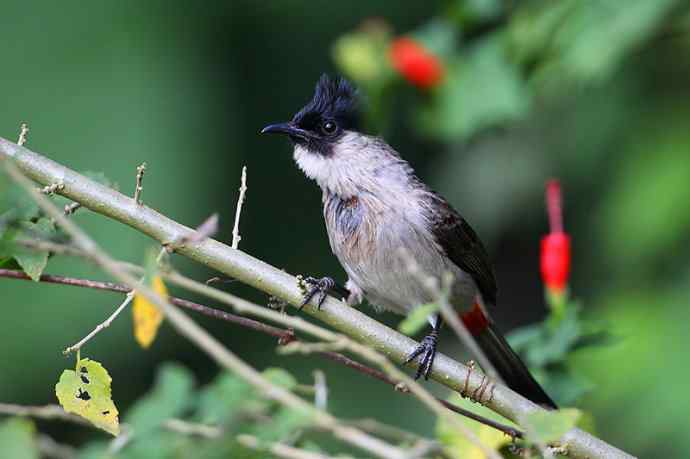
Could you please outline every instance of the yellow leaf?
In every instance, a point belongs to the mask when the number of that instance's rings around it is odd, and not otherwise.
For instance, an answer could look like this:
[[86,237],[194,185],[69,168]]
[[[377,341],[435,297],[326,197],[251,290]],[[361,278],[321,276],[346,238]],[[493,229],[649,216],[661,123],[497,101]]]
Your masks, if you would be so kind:
[[98,362],[86,358],[78,360],[76,370],[64,370],[55,388],[56,394],[60,404],[67,412],[76,414],[86,419],[96,426],[116,436],[119,434],[118,412],[111,397],[111,378],[105,368]]
[[[487,457],[484,451],[477,445],[473,443],[455,426],[440,418],[436,427],[436,435],[448,455],[454,459],[483,459]],[[464,423],[469,430],[473,431],[481,443],[486,449],[496,451],[511,441],[509,436],[493,428],[465,417],[459,417],[460,422]],[[490,419],[515,427],[511,422],[493,413],[483,406],[473,403],[454,393],[448,400],[453,403]]]
[[[148,348],[152,343],[156,337],[157,331],[163,319],[163,315],[159,309],[147,299],[138,293],[136,293],[134,298],[133,311],[134,333],[136,339],[142,348]],[[151,288],[166,299],[168,298],[168,292],[160,276],[157,275],[152,278]]]

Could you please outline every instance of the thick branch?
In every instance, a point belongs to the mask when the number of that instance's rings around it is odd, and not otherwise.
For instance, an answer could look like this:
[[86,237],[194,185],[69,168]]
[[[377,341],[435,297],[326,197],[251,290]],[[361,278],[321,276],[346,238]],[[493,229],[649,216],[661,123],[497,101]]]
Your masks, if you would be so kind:
[[[169,301],[173,304],[198,312],[206,316],[236,324],[252,330],[278,338],[281,345],[297,340],[293,330],[276,327],[263,322],[199,304],[182,298],[170,297]],[[314,354],[352,369],[372,378],[377,379],[393,387],[398,387],[398,381],[379,370],[366,365],[338,352],[330,351],[321,351]],[[128,294],[132,290],[121,284],[55,275],[43,274],[38,280],[42,282],[73,286]],[[481,423],[492,427],[514,438],[523,438],[523,433],[519,430],[507,425],[496,422],[439,398],[438,401],[450,410]],[[31,281],[32,279],[26,274],[20,271],[0,268],[0,278],[17,279]],[[409,394],[409,391],[398,390],[399,393]]]
[[[165,244],[189,238],[193,230],[166,217],[144,205],[138,207],[132,199],[102,185],[55,162],[4,139],[0,139],[0,154],[14,158],[16,165],[28,176],[40,184],[63,183],[65,188],[58,193],[92,210],[126,224]],[[197,243],[190,243],[177,248],[177,252],[276,297],[283,299],[294,306],[300,305],[302,295],[294,277],[244,253],[212,239],[207,239]],[[304,308],[306,312],[325,322],[336,329],[375,348],[395,361],[400,362],[417,346],[413,340],[400,334],[360,312],[329,296],[319,312],[311,305]],[[482,391],[485,386],[485,379],[478,372],[470,373],[467,367],[439,353],[436,358],[431,378],[456,391]],[[588,458],[603,457],[630,457],[625,453],[579,429],[573,429],[562,438],[572,457]],[[541,409],[533,403],[502,385],[496,385],[491,397],[484,401],[486,406],[512,420],[518,420],[528,413]]]
[[[49,199],[33,188],[31,181],[19,170],[13,161],[0,153],[0,160],[9,176],[24,189],[46,214],[54,219],[59,226],[71,237],[75,245],[84,252],[96,264],[116,279],[122,282],[158,307],[178,333],[188,339],[223,367],[251,384],[271,399],[291,408],[311,415],[312,420],[315,425],[331,433],[336,437],[376,456],[387,459],[406,457],[403,451],[355,428],[343,425],[332,415],[319,409],[282,387],[274,384],[228,349],[190,318],[147,285],[142,284],[104,251],[82,230],[62,214]],[[176,240],[192,240],[189,238]]]

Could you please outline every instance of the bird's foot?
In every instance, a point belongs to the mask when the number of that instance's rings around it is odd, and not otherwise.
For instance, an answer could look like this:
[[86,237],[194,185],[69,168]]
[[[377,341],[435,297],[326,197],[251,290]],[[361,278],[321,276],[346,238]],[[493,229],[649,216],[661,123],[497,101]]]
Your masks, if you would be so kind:
[[327,296],[329,291],[335,287],[335,281],[329,277],[318,278],[310,277],[306,277],[301,279],[305,289],[303,302],[299,306],[300,310],[314,298],[316,298],[316,303],[317,309],[320,309]]
[[419,365],[414,378],[417,381],[423,374],[426,381],[428,380],[436,354],[437,348],[438,334],[437,330],[433,330],[429,335],[425,336],[418,346],[407,358],[403,364],[407,364],[413,361],[419,356],[421,356]]

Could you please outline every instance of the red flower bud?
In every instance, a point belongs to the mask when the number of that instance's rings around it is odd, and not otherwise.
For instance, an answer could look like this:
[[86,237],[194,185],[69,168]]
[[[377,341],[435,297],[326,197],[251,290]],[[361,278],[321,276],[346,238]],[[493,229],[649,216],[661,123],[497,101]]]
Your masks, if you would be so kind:
[[421,88],[425,89],[435,86],[441,81],[443,74],[443,67],[439,59],[417,42],[409,38],[403,37],[397,39],[393,42],[389,51],[389,56],[392,66],[409,82]]
[[557,180],[551,180],[547,182],[546,201],[550,225],[550,233],[541,240],[541,272],[543,281],[547,288],[558,293],[563,291],[567,285],[570,271],[570,238],[563,230],[562,215],[561,192],[560,185]]
[[551,233],[544,237],[541,242],[541,272],[543,281],[548,289],[560,292],[564,290],[568,282],[570,267],[570,237],[565,233],[559,232],[557,233]]

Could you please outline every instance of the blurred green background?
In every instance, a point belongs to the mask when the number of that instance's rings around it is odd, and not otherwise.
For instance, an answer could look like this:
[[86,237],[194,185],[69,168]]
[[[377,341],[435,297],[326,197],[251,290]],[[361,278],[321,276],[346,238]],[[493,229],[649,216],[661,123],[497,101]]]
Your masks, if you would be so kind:
[[[595,385],[576,405],[594,415],[598,435],[633,454],[649,457],[685,457],[690,448],[687,424],[690,402],[687,393],[690,308],[690,10],[684,1],[510,1],[490,0],[406,2],[379,0],[363,2],[283,1],[184,2],[180,1],[60,2],[27,3],[5,0],[0,21],[0,101],[0,136],[15,139],[21,120],[30,123],[29,147],[79,171],[102,171],[126,193],[133,191],[135,167],[146,160],[144,202],[186,225],[195,226],[213,212],[221,213],[220,239],[229,242],[241,167],[247,164],[249,189],[242,217],[240,249],[290,272],[332,276],[344,282],[344,275],[330,251],[321,219],[320,192],[294,166],[287,142],[257,135],[263,125],[287,119],[309,99],[315,82],[322,72],[351,72],[344,59],[341,37],[370,34],[360,24],[371,17],[390,37],[411,32],[442,58],[448,71],[445,84],[427,93],[389,75],[384,90],[358,74],[370,102],[369,130],[385,136],[429,183],[457,207],[486,241],[499,280],[499,305],[493,314],[504,331],[542,319],[546,311],[538,269],[539,239],[548,230],[542,197],[545,180],[559,176],[565,192],[565,225],[573,240],[572,295],[582,301],[585,316],[605,323],[615,338],[613,344],[572,354],[570,365]],[[113,294],[0,279],[0,401],[30,404],[54,403],[53,386],[63,368],[73,364],[60,353],[102,320],[121,298]],[[431,415],[384,385],[341,368],[305,358],[276,356],[274,341],[240,329],[197,318],[233,350],[258,367],[284,366],[306,381],[315,365],[327,371],[331,411],[346,417],[372,417],[423,433],[433,432]],[[141,351],[132,339],[130,315],[125,315],[85,347],[84,355],[105,363],[114,379],[114,397],[123,411],[150,386],[159,362],[176,360],[193,369],[199,382],[206,382],[218,372],[214,364],[166,327],[150,351]],[[84,211],[74,216],[110,253],[138,263],[151,241],[128,228]],[[48,273],[104,278],[95,268],[75,260],[55,259],[48,265]],[[78,442],[94,432],[50,422],[39,426],[60,440]],[[176,256],[175,266],[200,279],[215,275]],[[264,304],[266,297],[236,283],[223,287]],[[463,355],[448,333],[441,346],[453,356]],[[393,325],[399,318],[382,314],[381,319]]]

